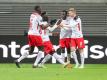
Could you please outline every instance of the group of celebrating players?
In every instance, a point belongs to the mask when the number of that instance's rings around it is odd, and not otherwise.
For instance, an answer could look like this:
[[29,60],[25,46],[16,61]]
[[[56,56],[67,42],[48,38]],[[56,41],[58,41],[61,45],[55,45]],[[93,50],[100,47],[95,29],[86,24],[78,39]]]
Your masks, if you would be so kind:
[[[24,52],[21,56],[21,57],[16,60],[15,61],[17,67],[20,68],[20,62],[24,59],[30,54],[33,53],[35,47],[39,48],[38,49],[38,52],[37,57],[33,65],[33,68],[39,68],[37,67],[45,68],[44,63],[48,61],[52,56],[60,63],[63,64],[64,69],[70,65],[70,59],[72,54],[75,64],[76,62],[75,68],[84,68],[84,48],[85,46],[82,32],[81,25],[81,20],[78,15],[77,17],[76,10],[74,8],[70,8],[61,12],[61,18],[57,20],[55,24],[51,27],[50,26],[48,22],[42,15],[42,11],[40,6],[35,6],[34,11],[31,15],[30,18],[30,23],[27,38],[28,36],[28,42],[30,47],[28,52]],[[61,57],[58,55],[51,42],[49,38],[49,33],[56,29],[56,28],[60,28],[60,33],[59,48],[61,51]],[[77,58],[76,51],[77,50],[78,50],[80,54],[80,64]],[[67,62],[65,62],[65,47],[67,50]],[[40,61],[42,57],[43,51],[45,55],[45,56],[41,62]]]

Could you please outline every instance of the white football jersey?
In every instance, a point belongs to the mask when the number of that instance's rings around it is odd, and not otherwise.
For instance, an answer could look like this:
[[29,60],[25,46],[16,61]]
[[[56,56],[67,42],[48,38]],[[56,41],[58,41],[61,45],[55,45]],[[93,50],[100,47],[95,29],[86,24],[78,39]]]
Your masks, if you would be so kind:
[[[63,27],[61,27],[60,34],[60,39],[66,38],[70,38],[72,34],[72,32],[71,28],[67,29],[66,29]],[[69,20],[64,20],[60,23],[66,24],[64,25],[69,25]]]
[[51,32],[58,27],[57,26],[57,25],[52,26],[54,27],[47,27],[47,28],[43,30],[41,28],[41,33],[40,31],[41,35],[41,36],[44,42],[46,41],[50,41],[49,35],[52,34],[49,32]]
[[81,19],[78,17],[76,20],[72,19],[70,20],[70,24],[72,31],[71,39],[72,38],[82,38],[83,37],[81,24]]
[[28,34],[31,35],[40,35],[40,31],[39,33],[40,30],[40,26],[42,22],[42,17],[37,13],[32,13],[30,17],[30,24]]
[[48,41],[50,41],[49,34],[49,30],[45,30],[47,29],[43,30],[42,29],[41,35],[43,42]]

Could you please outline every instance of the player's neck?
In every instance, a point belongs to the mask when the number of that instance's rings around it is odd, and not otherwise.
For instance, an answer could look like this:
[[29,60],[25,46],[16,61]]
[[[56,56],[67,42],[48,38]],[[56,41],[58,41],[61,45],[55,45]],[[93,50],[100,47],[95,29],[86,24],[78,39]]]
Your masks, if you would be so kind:
[[36,15],[40,15],[37,11],[33,11],[33,14]]
[[73,18],[74,18],[78,15],[74,14]]

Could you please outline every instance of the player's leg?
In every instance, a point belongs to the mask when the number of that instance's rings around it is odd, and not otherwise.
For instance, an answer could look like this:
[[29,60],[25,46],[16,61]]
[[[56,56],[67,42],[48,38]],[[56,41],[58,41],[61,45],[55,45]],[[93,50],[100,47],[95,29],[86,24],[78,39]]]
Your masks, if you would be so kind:
[[79,68],[84,68],[84,60],[85,62],[84,54],[84,50],[82,49],[78,49],[80,54],[81,64]]
[[38,67],[38,64],[42,57],[43,51],[43,46],[38,46],[38,50],[39,50],[35,61],[33,65],[33,69],[34,68]]
[[73,57],[75,64],[76,64],[74,68],[78,68],[79,66],[79,62],[77,58],[76,49],[72,47],[71,49],[71,53]]
[[77,58],[76,51],[76,46],[77,48],[75,39],[71,39],[71,54],[73,57],[75,64],[76,64],[74,68],[77,68],[79,66],[79,62]]
[[20,61],[26,58],[29,54],[30,52],[31,54],[34,50],[35,44],[35,36],[33,35],[28,35],[28,41],[30,48],[29,46],[29,51],[28,52],[24,52],[20,58],[16,60],[15,61],[17,67],[20,68],[20,64],[19,66]]
[[34,46],[30,46],[32,47],[29,47],[29,51],[24,52],[21,56],[21,57],[16,60],[15,61],[17,67],[20,68],[19,62],[20,63],[23,59],[28,58],[26,57],[30,54],[28,53],[33,53],[34,49]]
[[66,66],[68,64],[66,63],[65,63],[57,53],[56,53],[54,48],[53,47],[52,43],[49,41],[48,41],[44,43],[44,52],[48,54],[53,55],[57,61]]
[[60,39],[59,43],[61,51],[61,56],[63,61],[65,61],[65,39]]
[[71,56],[71,51],[70,49],[71,45],[70,47],[71,43],[71,38],[65,38],[65,46],[67,50],[67,62],[70,62]]
[[38,53],[35,61],[33,65],[33,68],[35,68],[39,65],[38,64],[42,57],[43,51],[43,42],[41,36],[36,36],[35,39],[35,47],[36,45],[38,49]]
[[65,48],[63,47],[61,47],[61,53],[62,59],[65,63]]
[[65,63],[56,52],[55,54],[54,52],[53,56],[59,63],[63,64],[63,66],[64,68],[68,66],[70,63],[70,62]]
[[85,49],[84,39],[83,38],[79,38],[75,41],[77,42],[78,50],[80,54],[81,64],[79,68],[84,68],[84,59],[85,61],[84,54],[84,47]]
[[47,68],[43,65],[53,56],[49,54],[47,54],[43,59],[39,65],[37,66],[41,68]]
[[51,56],[55,51],[53,48],[53,46],[51,42],[50,41],[46,41],[45,43],[44,41],[44,54],[46,55],[39,65],[39,67],[46,68],[44,65],[44,63],[48,61],[52,56]]
[[29,47],[29,51],[28,52],[24,52],[20,58],[16,60],[19,62],[26,58],[29,54],[30,52],[30,54],[33,53],[34,49],[34,46],[30,46],[32,47]]
[[70,48],[67,48],[67,62],[70,62],[71,57],[71,53],[69,52],[71,52]]
[[52,53],[47,54],[40,64],[39,63],[39,67],[43,68],[47,68],[44,66],[44,63],[48,61],[52,56],[60,63],[64,65],[63,66],[64,68],[68,66],[66,65],[70,64],[68,62],[66,63],[63,61],[57,53],[52,52]]

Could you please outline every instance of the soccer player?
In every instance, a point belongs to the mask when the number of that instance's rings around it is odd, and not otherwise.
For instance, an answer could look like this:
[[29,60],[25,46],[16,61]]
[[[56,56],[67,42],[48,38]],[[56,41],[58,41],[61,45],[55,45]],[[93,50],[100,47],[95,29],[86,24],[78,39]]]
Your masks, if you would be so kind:
[[[70,63],[68,62],[66,63],[63,61],[62,60],[59,56],[60,55],[56,55],[58,54],[54,51],[56,50],[54,49],[52,44],[49,38],[49,33],[53,31],[54,29],[58,27],[58,25],[59,21],[57,21],[55,25],[52,27],[43,28],[45,29],[41,31],[41,35],[43,40],[44,52],[46,56],[44,58],[38,66],[39,67],[45,68],[44,63],[48,61],[52,56],[59,62],[62,64],[63,64],[64,67],[68,67],[66,66]],[[46,23],[46,22],[45,21],[45,23]]]
[[[70,43],[71,45],[70,41],[71,41],[70,37],[72,33],[71,28],[67,29],[66,30],[64,26],[62,27],[60,27],[60,39],[59,44],[61,51],[62,60],[65,61],[65,47],[67,49],[67,61],[70,61],[70,58],[68,56],[70,56]],[[65,25],[69,24],[69,21],[67,15],[67,11],[65,10],[64,9],[61,13],[61,17],[62,21],[61,24],[67,24]]]
[[35,6],[34,11],[31,15],[30,18],[30,22],[28,34],[28,41],[30,48],[29,46],[29,51],[24,53],[23,55],[22,53],[22,55],[19,59],[15,60],[16,65],[19,69],[20,68],[20,64],[19,66],[20,61],[21,61],[25,58],[31,53],[34,51],[34,47],[36,46],[37,47],[39,51],[38,50],[37,58],[33,66],[34,67],[36,67],[38,63],[42,57],[43,43],[42,39],[40,35],[40,26],[44,25],[42,23],[41,11],[41,7],[39,6]]
[[[75,68],[79,67],[80,68],[84,68],[84,50],[85,46],[82,32],[81,19],[80,19],[78,15],[77,17],[76,10],[74,8],[70,8],[68,11],[68,15],[70,19],[69,21],[70,21],[69,25],[61,24],[60,25],[62,26],[71,27],[72,31],[71,40],[71,53],[73,56],[74,60],[76,64]],[[78,50],[80,54],[81,63],[80,67],[79,64],[76,53],[75,54],[76,50]]]

